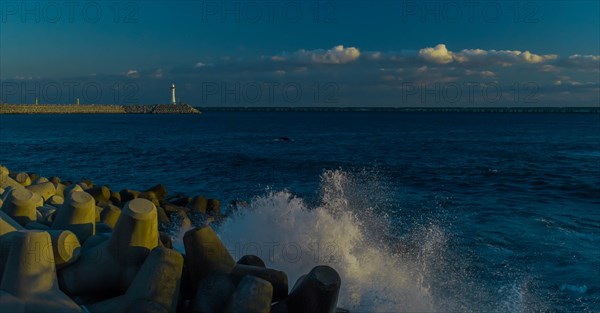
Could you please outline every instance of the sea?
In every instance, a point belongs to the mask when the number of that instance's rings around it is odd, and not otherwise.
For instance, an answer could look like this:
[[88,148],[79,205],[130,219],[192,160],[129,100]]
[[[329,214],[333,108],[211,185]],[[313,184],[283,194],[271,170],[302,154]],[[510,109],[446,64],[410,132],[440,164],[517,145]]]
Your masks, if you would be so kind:
[[[600,114],[521,113],[348,112],[209,112],[199,115],[0,115],[0,163],[15,171],[24,171],[76,181],[84,177],[115,190],[148,188],[158,183],[166,184],[170,195],[202,195],[220,200],[227,218],[213,226],[235,259],[247,254],[259,255],[270,267],[287,272],[291,288],[296,280],[316,265],[329,265],[338,271],[342,282],[337,306],[355,312],[600,312]],[[180,246],[182,228],[174,238]]]

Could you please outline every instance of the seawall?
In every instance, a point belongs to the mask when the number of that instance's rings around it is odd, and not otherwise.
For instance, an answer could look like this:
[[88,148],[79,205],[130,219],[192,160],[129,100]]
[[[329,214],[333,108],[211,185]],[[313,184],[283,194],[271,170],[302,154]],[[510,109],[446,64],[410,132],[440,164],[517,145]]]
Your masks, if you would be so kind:
[[169,105],[165,104],[149,105],[71,105],[47,104],[39,105],[17,104],[0,104],[0,114],[200,114],[201,112],[189,105],[185,104]]

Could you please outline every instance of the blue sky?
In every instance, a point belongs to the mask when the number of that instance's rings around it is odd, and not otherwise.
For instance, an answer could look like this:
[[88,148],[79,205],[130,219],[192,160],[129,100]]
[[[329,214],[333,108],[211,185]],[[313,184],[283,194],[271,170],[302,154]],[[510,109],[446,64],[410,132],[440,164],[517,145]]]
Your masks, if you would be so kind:
[[200,106],[562,106],[600,105],[600,4],[596,1],[329,1],[56,1],[4,1],[0,2],[0,77],[2,84],[0,99],[5,102],[52,102],[73,103],[77,97],[84,103],[157,103],[169,101],[169,84],[175,82],[179,100]]

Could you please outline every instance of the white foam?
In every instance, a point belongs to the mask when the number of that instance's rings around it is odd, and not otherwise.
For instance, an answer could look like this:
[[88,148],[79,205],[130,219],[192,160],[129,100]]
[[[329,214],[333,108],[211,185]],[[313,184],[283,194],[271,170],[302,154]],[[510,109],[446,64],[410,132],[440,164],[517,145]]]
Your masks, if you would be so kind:
[[223,223],[217,232],[236,260],[246,254],[254,254],[260,256],[269,267],[285,271],[288,275],[290,286],[302,275],[307,273],[316,265],[325,264],[335,268],[341,276],[342,284],[338,306],[354,311],[384,312],[411,311],[434,311],[432,299],[417,272],[414,264],[403,262],[399,256],[391,254],[388,249],[382,248],[378,239],[372,233],[377,231],[373,226],[385,227],[385,221],[378,220],[372,207],[365,207],[365,202],[355,201],[356,193],[361,188],[355,184],[351,176],[342,171],[326,171],[322,177],[320,205],[309,208],[302,199],[295,197],[288,191],[270,192],[265,195],[257,197],[251,202],[250,207],[238,212]]

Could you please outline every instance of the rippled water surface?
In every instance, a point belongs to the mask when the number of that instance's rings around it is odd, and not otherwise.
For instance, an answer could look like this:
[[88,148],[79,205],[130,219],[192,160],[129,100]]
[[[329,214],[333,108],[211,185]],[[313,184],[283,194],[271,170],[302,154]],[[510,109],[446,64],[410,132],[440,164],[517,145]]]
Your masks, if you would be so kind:
[[[288,254],[262,255],[271,266],[285,269],[292,282],[316,263],[327,263],[337,268],[343,280],[340,306],[364,312],[421,311],[527,312],[531,311],[600,312],[600,116],[591,114],[512,114],[440,113],[210,112],[197,116],[107,115],[58,115],[14,116],[0,115],[0,162],[11,169],[76,180],[84,176],[114,189],[129,188],[142,189],[163,181],[172,193],[201,194],[222,199],[225,204],[234,199],[247,200],[251,206],[223,223],[218,231],[233,252],[241,239],[261,245],[277,239],[284,247],[293,244],[311,253],[291,262]],[[313,257],[316,245],[333,244],[326,259]]]

